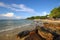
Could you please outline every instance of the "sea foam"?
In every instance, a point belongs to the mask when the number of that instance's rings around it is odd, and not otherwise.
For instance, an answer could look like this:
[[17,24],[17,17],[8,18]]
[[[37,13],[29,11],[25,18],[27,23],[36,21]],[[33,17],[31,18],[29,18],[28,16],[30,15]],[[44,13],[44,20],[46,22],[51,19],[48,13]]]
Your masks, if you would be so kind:
[[23,26],[14,27],[2,30],[0,30],[0,32],[3,32],[16,29],[17,28],[25,27],[31,25],[30,22],[29,24],[21,25]]

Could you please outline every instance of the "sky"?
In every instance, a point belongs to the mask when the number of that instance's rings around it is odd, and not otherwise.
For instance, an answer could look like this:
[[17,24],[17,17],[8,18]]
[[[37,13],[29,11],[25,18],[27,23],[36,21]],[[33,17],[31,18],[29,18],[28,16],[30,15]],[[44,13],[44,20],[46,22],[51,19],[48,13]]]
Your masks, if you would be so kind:
[[0,0],[0,19],[24,19],[28,17],[35,16],[43,16],[48,15],[53,8],[58,7],[60,6],[60,0]]

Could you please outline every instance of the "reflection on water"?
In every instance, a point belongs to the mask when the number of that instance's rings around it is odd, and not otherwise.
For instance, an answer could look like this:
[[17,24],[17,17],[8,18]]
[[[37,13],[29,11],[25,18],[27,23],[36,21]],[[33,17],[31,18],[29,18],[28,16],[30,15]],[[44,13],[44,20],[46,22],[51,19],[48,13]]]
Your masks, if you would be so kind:
[[18,27],[24,25],[31,23],[33,22],[30,20],[24,20],[20,19],[22,20],[0,20],[0,30],[2,30],[12,28]]

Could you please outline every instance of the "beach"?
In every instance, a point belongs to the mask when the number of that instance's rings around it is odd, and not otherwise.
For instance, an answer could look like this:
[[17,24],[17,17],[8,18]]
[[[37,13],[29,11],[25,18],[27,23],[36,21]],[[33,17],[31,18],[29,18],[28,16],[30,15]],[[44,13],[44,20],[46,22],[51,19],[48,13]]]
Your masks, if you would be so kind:
[[54,20],[44,19],[40,19],[44,22],[48,22],[51,23],[49,22],[56,23],[54,22],[59,23],[60,23],[60,20]]
[[17,38],[17,34],[22,31],[29,30],[33,30],[33,27],[20,27],[22,28],[17,28],[12,30],[1,32],[0,33],[0,40],[23,40],[24,38],[23,39]]
[[[22,31],[25,31],[25,30],[34,30],[35,29],[35,26],[30,25],[30,26],[24,26],[24,27],[16,28],[12,30],[4,31],[3,32],[0,32],[0,40],[24,40],[24,38],[27,38],[25,37],[20,39],[20,38],[17,38],[18,33],[22,32]],[[51,24],[51,22],[54,23],[57,22],[57,23],[60,23],[60,21],[58,22],[57,21],[50,21],[50,20],[47,21],[47,20],[42,20],[43,22],[49,22],[49,24],[48,25],[45,24],[45,28],[51,28],[53,31],[57,29],[57,30],[60,30],[60,25],[59,28],[55,28],[59,26],[54,27],[54,24]],[[41,33],[45,33],[40,31],[40,33],[39,34],[42,35],[43,38],[43,35]],[[57,32],[57,33],[60,33],[60,32]],[[49,37],[48,35],[47,37]],[[50,35],[50,34],[47,34]],[[50,25],[50,26],[49,25]],[[45,34],[44,35],[45,35]],[[46,36],[45,37],[46,37]]]
[[[32,30],[31,23],[31,21],[30,20],[26,20],[22,19],[20,20],[0,20],[0,40],[18,40],[16,36],[18,36],[16,35],[22,31],[28,30]],[[19,40],[20,40],[20,39],[19,38]]]

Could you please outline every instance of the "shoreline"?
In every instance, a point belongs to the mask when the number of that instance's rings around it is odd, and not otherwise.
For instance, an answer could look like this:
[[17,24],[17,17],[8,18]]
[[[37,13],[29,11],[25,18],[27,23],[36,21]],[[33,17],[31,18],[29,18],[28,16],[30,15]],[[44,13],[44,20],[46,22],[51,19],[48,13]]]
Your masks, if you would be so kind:
[[60,23],[60,20],[54,20],[44,19],[40,19],[44,22],[48,22],[55,23],[53,22]]
[[[27,26],[23,27],[15,28],[15,29],[2,32],[0,32],[0,40],[22,40],[25,38],[22,39],[18,38],[20,39],[17,38],[17,34],[22,31],[27,30],[32,30],[36,28],[33,26],[28,26],[30,27]],[[41,20],[44,22],[50,22],[54,23],[55,22],[60,23],[60,21],[56,21],[48,20]]]
[[[19,32],[26,30],[33,30],[35,28],[31,27],[26,26],[26,27],[17,28],[15,29],[2,32],[0,32],[0,40],[18,40],[17,37],[16,37]],[[23,39],[18,39],[21,40]]]
[[13,28],[15,27],[6,29],[3,30],[0,30],[0,33],[3,32],[9,31],[19,28],[30,25],[31,24],[27,24],[20,26]]

